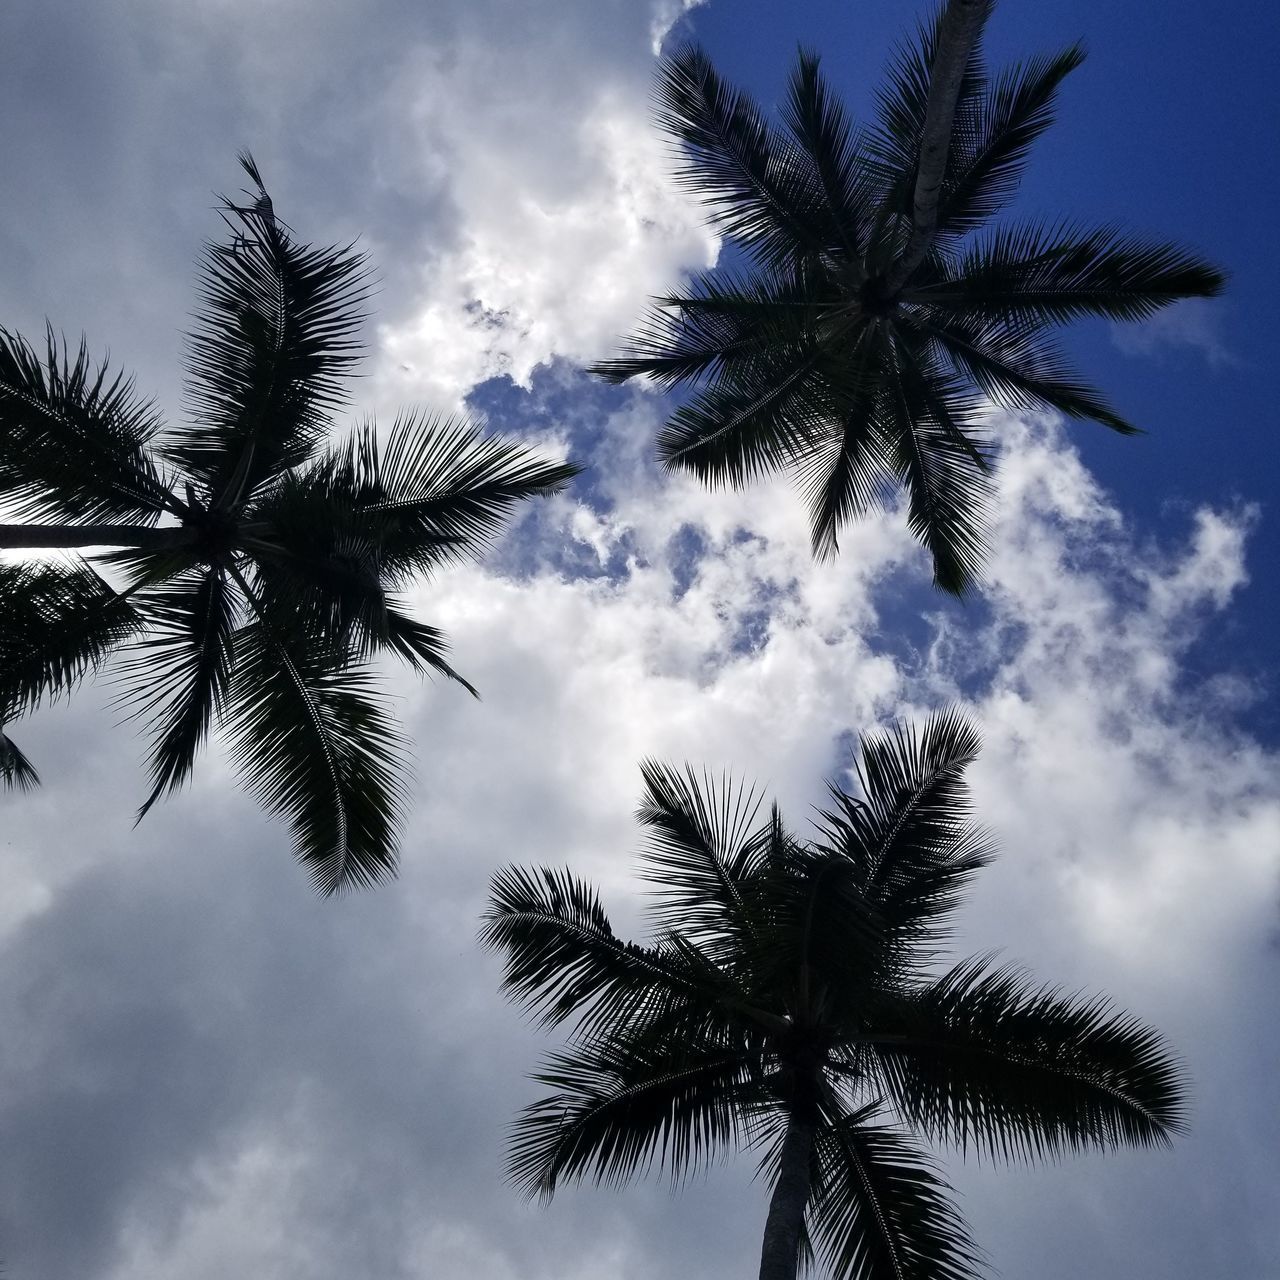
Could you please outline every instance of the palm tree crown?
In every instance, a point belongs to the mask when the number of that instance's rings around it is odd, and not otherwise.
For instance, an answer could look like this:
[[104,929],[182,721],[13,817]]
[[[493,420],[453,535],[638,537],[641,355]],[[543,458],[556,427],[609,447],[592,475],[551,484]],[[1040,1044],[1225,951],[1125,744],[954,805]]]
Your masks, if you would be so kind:
[[702,390],[678,407],[657,440],[666,467],[688,471],[710,484],[742,485],[777,469],[791,471],[810,505],[814,554],[834,555],[840,530],[898,486],[906,488],[910,529],[931,553],[937,586],[959,595],[973,582],[985,554],[984,515],[989,496],[994,443],[984,426],[988,399],[1014,409],[1047,407],[1128,433],[1134,428],[1069,368],[1048,335],[1053,327],[1086,315],[1138,321],[1178,299],[1219,293],[1225,276],[1201,257],[1164,242],[1063,221],[990,224],[1015,193],[1032,144],[1052,121],[1057,89],[1084,56],[1079,46],[988,76],[982,58],[981,31],[991,6],[986,0],[952,0],[900,55],[878,97],[879,120],[858,126],[831,93],[813,54],[800,52],[777,125],[745,94],[724,83],[702,51],[686,47],[663,63],[658,88],[659,124],[684,146],[681,180],[708,203],[715,224],[738,249],[745,266],[698,275],[678,294],[660,298],[618,358],[597,363],[592,370],[615,383],[646,374],[662,387],[699,382]]
[[[405,747],[375,681],[371,662],[382,653],[472,687],[448,665],[443,633],[411,616],[396,595],[416,579],[484,547],[520,500],[558,490],[578,470],[456,423],[406,412],[381,441],[370,422],[338,446],[325,443],[358,349],[367,274],[362,256],[350,248],[300,245],[276,217],[257,168],[247,153],[240,161],[255,186],[248,206],[222,203],[231,241],[207,246],[201,264],[202,307],[188,342],[188,424],[163,430],[157,412],[135,394],[130,380],[91,365],[84,344],[73,357],[49,330],[45,359],[22,337],[0,329],[0,422],[6,441],[0,464],[0,509],[25,523],[0,525],[0,548],[115,547],[97,560],[0,562],[0,725],[65,692],[119,651],[124,705],[151,729],[150,792],[139,814],[184,782],[214,718],[226,727],[243,780],[266,806],[288,817],[295,848],[323,892],[377,881],[394,872]],[[0,772],[11,787],[35,784],[36,772],[12,740],[0,732]]]
[[762,1248],[761,1280],[795,1276],[799,1261],[817,1251],[833,1276],[875,1280],[961,1280],[976,1273],[979,1257],[938,1173],[907,1131],[1005,1159],[1035,1158],[1088,1148],[1163,1144],[1180,1126],[1182,1087],[1179,1068],[1154,1032],[1100,1000],[1064,995],[985,959],[967,960],[939,976],[934,966],[962,891],[991,855],[989,839],[971,822],[963,772],[978,750],[977,732],[961,716],[933,716],[919,734],[902,728],[861,742],[860,796],[833,787],[813,840],[800,841],[748,791],[650,763],[639,817],[651,833],[645,876],[655,884],[653,940],[645,946],[617,939],[596,893],[567,871],[507,869],[495,876],[481,939],[506,954],[505,989],[552,1025],[575,1019],[569,1044],[534,1077],[551,1091],[524,1111],[515,1127],[509,1168],[524,1190],[549,1196],[564,1178],[618,1183],[658,1161],[677,1177],[735,1143],[754,1146],[774,1187]]

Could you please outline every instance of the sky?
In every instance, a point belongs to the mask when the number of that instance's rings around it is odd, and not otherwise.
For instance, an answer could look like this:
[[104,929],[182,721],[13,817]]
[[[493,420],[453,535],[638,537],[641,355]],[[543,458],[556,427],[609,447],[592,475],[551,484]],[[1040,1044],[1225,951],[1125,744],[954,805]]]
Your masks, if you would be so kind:
[[288,855],[288,834],[241,793],[216,743],[188,789],[131,826],[145,788],[142,743],[114,720],[106,681],[22,724],[19,740],[46,780],[38,793],[0,796],[0,1253],[13,1280],[463,1280],[668,1280],[753,1274],[767,1198],[748,1153],[673,1191],[660,1179],[528,1205],[502,1177],[505,1124],[537,1091],[525,1076],[556,1043],[501,999],[498,961],[474,942],[489,876],[506,863],[567,865],[600,885],[620,932],[644,931],[635,811],[644,756],[722,767],[763,784],[799,829],[862,730],[959,702],[978,719],[986,745],[970,775],[978,814],[1002,847],[961,913],[956,954],[992,950],[1071,990],[1102,991],[1169,1037],[1192,1079],[1190,1131],[1170,1148],[1013,1169],[942,1158],[995,1275],[1193,1278],[1280,1275],[1277,970],[1280,966],[1280,721],[1275,684],[1275,410],[1267,381],[1275,291],[1272,77],[1278,35],[1263,6],[1012,4],[997,9],[987,43],[995,63],[1085,37],[1091,57],[1069,83],[1015,211],[1117,223],[1191,243],[1233,273],[1226,297],[1123,330],[1082,325],[1067,340],[1078,361],[1149,434],[1133,441],[1047,415],[995,416],[1003,455],[991,563],[972,603],[940,598],[897,510],[851,529],[836,562],[813,564],[800,502],[778,483],[726,495],[660,474],[651,456],[665,401],[645,388],[606,389],[580,372],[630,328],[645,303],[723,250],[672,177],[648,107],[657,50],[696,37],[725,74],[776,102],[797,44],[814,47],[855,112],[865,112],[889,50],[914,20],[909,5],[656,0],[290,2],[9,0],[0,14],[1,325],[37,336],[46,320],[127,368],[175,421],[196,250],[217,228],[214,193],[239,188],[235,151],[252,148],[283,218],[307,241],[361,243],[379,284],[350,421],[412,403],[469,416],[591,466],[571,491],[526,509],[488,559],[422,584],[414,604],[452,637],[455,664],[483,693],[388,676],[416,761],[400,879],[373,892],[321,901]]

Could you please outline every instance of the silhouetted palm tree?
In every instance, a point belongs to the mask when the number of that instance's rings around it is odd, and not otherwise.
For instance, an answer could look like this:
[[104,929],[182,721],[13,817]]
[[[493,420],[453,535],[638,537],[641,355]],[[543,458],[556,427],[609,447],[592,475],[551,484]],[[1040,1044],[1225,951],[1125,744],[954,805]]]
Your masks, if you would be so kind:
[[[380,441],[369,423],[342,444],[328,445],[332,413],[344,403],[343,381],[357,359],[366,277],[363,257],[348,247],[315,248],[297,243],[277,219],[252,158],[240,157],[255,189],[247,206],[222,203],[231,243],[207,245],[202,260],[202,306],[187,347],[189,424],[163,430],[157,412],[135,394],[131,381],[91,365],[84,344],[73,358],[49,330],[44,360],[25,339],[0,329],[0,510],[26,523],[0,525],[0,548],[118,547],[100,557],[112,579],[84,560],[0,563],[0,725],[65,692],[120,650],[127,708],[149,724],[151,791],[140,812],[185,781],[213,719],[225,724],[242,777],[261,802],[291,820],[295,849],[323,892],[378,881],[394,871],[404,747],[369,661],[383,652],[471,687],[448,665],[442,632],[410,616],[395,594],[442,565],[480,551],[520,500],[558,490],[578,470],[456,423],[407,412]],[[0,772],[10,785],[32,786],[36,772],[11,740],[0,733]]]
[[760,821],[755,794],[649,763],[640,820],[652,831],[644,877],[655,885],[654,939],[645,946],[617,939],[596,893],[567,871],[508,869],[495,875],[481,940],[505,953],[505,990],[551,1024],[577,1019],[570,1043],[534,1077],[552,1091],[524,1111],[515,1126],[509,1170],[525,1191],[550,1196],[564,1178],[619,1183],[659,1162],[677,1179],[727,1146],[753,1146],[773,1186],[759,1272],[762,1280],[791,1278],[812,1247],[834,1276],[873,1280],[955,1280],[975,1274],[979,1259],[944,1183],[906,1130],[1002,1158],[1034,1158],[1087,1148],[1162,1144],[1179,1128],[1183,1093],[1179,1070],[1156,1034],[1100,999],[1063,995],[985,958],[965,961],[938,977],[934,968],[962,889],[991,856],[989,840],[971,823],[963,770],[979,750],[977,732],[957,714],[941,714],[918,735],[906,729],[862,740],[859,797],[833,787],[814,840],[800,841],[786,830],[776,808]]
[[833,97],[812,54],[801,52],[776,126],[747,95],[722,82],[704,52],[687,47],[663,63],[658,90],[661,126],[685,146],[681,180],[709,204],[715,224],[742,253],[746,266],[697,275],[681,293],[659,299],[620,357],[592,367],[615,383],[646,374],[663,387],[700,382],[703,390],[678,407],[657,440],[662,462],[714,485],[741,486],[768,472],[790,470],[810,502],[814,554],[834,555],[841,527],[874,507],[895,485],[906,488],[910,529],[932,554],[936,584],[959,595],[971,584],[985,554],[983,527],[993,453],[983,411],[987,397],[1014,409],[1046,407],[1130,433],[1135,429],[1071,371],[1047,335],[1053,327],[1085,315],[1139,321],[1178,299],[1217,294],[1225,276],[1202,258],[1168,243],[1060,221],[989,225],[1014,194],[1033,142],[1050,125],[1058,86],[1084,58],[1079,45],[987,77],[980,35],[991,5],[984,0],[952,0],[898,59],[878,99],[879,121],[860,128]]

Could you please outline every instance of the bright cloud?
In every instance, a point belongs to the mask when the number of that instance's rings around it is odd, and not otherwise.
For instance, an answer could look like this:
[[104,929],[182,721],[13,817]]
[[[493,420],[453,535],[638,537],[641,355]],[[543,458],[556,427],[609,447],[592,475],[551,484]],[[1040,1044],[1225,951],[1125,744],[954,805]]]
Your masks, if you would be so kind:
[[[691,0],[515,5],[504,0],[380,5],[376,24],[359,5],[212,1],[195,7],[135,5],[127,21],[94,8],[13,48],[39,67],[12,105],[14,141],[43,149],[0,213],[10,257],[0,291],[5,321],[33,331],[42,313],[116,347],[174,409],[179,319],[190,300],[190,259],[236,146],[251,144],[307,238],[339,240],[362,229],[380,276],[378,351],[361,403],[455,405],[480,381],[504,373],[532,393],[505,391],[557,444],[589,439],[590,483],[533,511],[486,566],[455,570],[418,593],[422,613],[451,632],[457,664],[485,697],[395,676],[392,688],[416,752],[417,783],[399,884],[338,902],[319,902],[287,855],[285,834],[240,793],[217,750],[202,761],[193,786],[133,828],[143,748],[92,689],[22,725],[20,740],[47,778],[42,792],[3,801],[0,916],[0,1258],[22,1280],[219,1280],[234,1273],[286,1280],[679,1280],[749,1274],[765,1212],[750,1156],[671,1197],[663,1186],[565,1193],[549,1208],[520,1204],[502,1178],[502,1137],[547,1040],[497,996],[498,965],[473,943],[488,875],[505,862],[568,864],[602,884],[619,927],[642,929],[633,863],[639,758],[649,755],[731,769],[768,787],[797,827],[847,760],[850,733],[959,699],[982,721],[986,748],[972,775],[978,809],[1005,852],[978,882],[956,946],[966,952],[1000,946],[1046,979],[1104,991],[1163,1028],[1186,1055],[1196,1091],[1192,1131],[1169,1156],[1145,1153],[1036,1171],[954,1169],[979,1238],[1006,1276],[1270,1275],[1280,1244],[1268,1192],[1280,1177],[1273,1081],[1280,760],[1232,725],[1257,690],[1202,638],[1231,617],[1258,512],[1203,507],[1159,547],[1130,527],[1052,421],[1001,420],[1005,457],[989,582],[970,607],[940,600],[899,513],[850,529],[835,563],[813,564],[802,504],[778,484],[725,494],[657,474],[648,457],[661,406],[643,393],[602,402],[568,368],[606,352],[645,302],[718,250],[668,176],[647,118],[653,47]],[[1193,312],[1144,340],[1214,349]],[[47,143],[48,109],[30,85],[60,84],[62,150]]]
[[[1196,1168],[1235,1153],[1233,1133],[1255,1122],[1246,1091],[1220,1096],[1233,1074],[1264,1070],[1271,1034],[1248,1039],[1218,1001],[1224,983],[1243,981],[1265,959],[1280,860],[1280,793],[1274,756],[1234,735],[1213,700],[1200,700],[1182,663],[1198,627],[1243,583],[1247,514],[1201,512],[1181,547],[1138,547],[1053,423],[1007,423],[1002,518],[982,613],[939,610],[918,653],[877,639],[881,617],[904,588],[923,590],[924,568],[897,515],[869,522],[834,565],[812,563],[801,508],[776,492],[710,495],[656,478],[635,442],[653,431],[656,406],[639,396],[609,422],[604,443],[615,498],[607,515],[564,497],[541,524],[541,567],[513,578],[479,566],[421,592],[421,607],[453,634],[459,665],[481,686],[479,705],[452,688],[398,681],[405,720],[417,745],[421,798],[405,843],[401,882],[375,895],[317,903],[281,850],[279,835],[210,762],[192,791],[129,835],[120,793],[138,789],[137,770],[121,764],[118,735],[87,714],[57,752],[82,798],[78,813],[67,808],[68,773],[21,805],[7,833],[15,896],[27,909],[9,922],[0,1006],[25,1048],[0,1077],[0,1132],[20,1155],[0,1177],[0,1197],[44,1223],[79,1206],[88,1224],[75,1254],[30,1233],[21,1212],[10,1218],[9,1234],[40,1276],[82,1262],[82,1275],[210,1279],[226,1268],[213,1243],[235,1225],[235,1258],[242,1268],[288,1279],[376,1273],[379,1276],[732,1276],[750,1263],[763,1213],[762,1189],[745,1190],[746,1161],[672,1202],[659,1187],[622,1197],[585,1190],[544,1211],[521,1206],[500,1179],[503,1124],[545,1044],[495,994],[496,966],[473,951],[488,873],[508,860],[568,864],[603,884],[617,919],[640,929],[631,860],[639,757],[651,755],[723,766],[767,784],[798,825],[852,730],[966,697],[984,725],[986,749],[973,775],[981,817],[997,831],[1004,858],[980,880],[959,941],[963,951],[1002,945],[1045,977],[1106,991],[1167,1029],[1213,1099],[1177,1162],[1135,1155],[1090,1173],[1128,1198],[1148,1257],[1161,1257],[1196,1221]],[[1015,1175],[957,1172],[969,1210],[1002,1266],[1035,1264],[1038,1275],[1075,1274],[1041,1249],[1063,1212],[1101,1227],[1112,1209],[1072,1167],[1036,1176],[1053,1209],[1032,1198],[1000,1226]],[[112,1184],[75,1190],[45,1178],[21,1138],[25,1117],[93,1108],[144,1128],[129,1143],[92,1129],[64,1131],[62,1160],[81,1158],[90,1137]],[[575,546],[611,573],[570,578],[554,567]],[[183,1086],[145,1086],[139,1071],[185,1072]],[[1240,1250],[1264,1248],[1269,1227],[1263,1214]],[[1256,1172],[1275,1172],[1264,1146],[1247,1156]],[[1217,1057],[1212,1034],[1235,1044],[1230,1067]],[[52,1203],[36,1204],[19,1187],[36,1187]]]
[[[434,78],[427,99],[416,106],[425,131],[422,146],[446,152],[456,166],[451,185],[461,227],[459,242],[422,268],[420,295],[409,316],[380,330],[380,381],[390,399],[456,404],[476,383],[504,374],[526,388],[534,368],[558,356],[583,364],[606,353],[648,295],[672,288],[683,269],[711,265],[718,243],[702,228],[700,213],[665,174],[661,146],[640,103],[608,91],[568,105],[559,113],[544,109],[514,119],[505,111],[455,121],[442,106],[456,88],[455,77],[505,79],[506,67],[454,68],[443,82]],[[548,134],[544,122],[557,117],[564,122]]]

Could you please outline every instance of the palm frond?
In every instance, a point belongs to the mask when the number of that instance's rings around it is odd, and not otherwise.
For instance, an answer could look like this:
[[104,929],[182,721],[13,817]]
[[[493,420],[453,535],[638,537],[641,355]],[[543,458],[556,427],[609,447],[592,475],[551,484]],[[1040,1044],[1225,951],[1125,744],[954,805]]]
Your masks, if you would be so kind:
[[838,306],[839,298],[799,266],[784,275],[773,271],[743,281],[728,275],[697,274],[681,292],[657,300],[640,329],[627,340],[621,356],[593,364],[589,371],[612,383],[621,383],[641,374],[649,377],[660,387],[667,390],[697,378],[719,379],[749,376],[753,363],[780,347],[804,346],[824,315]]
[[39,775],[26,756],[4,731],[3,725],[0,725],[0,779],[6,790],[13,789],[28,791],[39,785]]
[[452,667],[446,658],[450,645],[443,632],[406,614],[392,602],[388,601],[385,612],[386,632],[385,646],[419,674],[434,673],[459,684],[476,699],[480,697],[479,691]]
[[790,78],[787,96],[782,105],[782,117],[798,149],[808,159],[820,197],[809,216],[816,222],[820,216],[825,221],[823,238],[831,252],[838,253],[843,264],[856,264],[875,216],[874,185],[864,150],[864,140],[821,73],[819,56],[802,48]]
[[782,468],[809,452],[832,420],[833,409],[821,372],[822,352],[811,346],[781,349],[761,359],[751,379],[729,385],[714,384],[678,408],[656,438],[658,454],[667,470],[688,471],[711,486],[743,487],[763,475]]
[[113,520],[152,525],[163,512],[181,510],[152,459],[150,443],[160,424],[156,409],[137,395],[131,378],[111,373],[105,360],[94,369],[84,340],[73,358],[67,346],[48,327],[44,360],[27,340],[0,327],[0,426],[4,434],[4,458],[0,465],[0,499],[22,521],[54,520],[77,525]]
[[656,886],[651,913],[660,928],[710,946],[751,936],[753,925],[746,881],[758,867],[771,834],[769,826],[755,823],[761,800],[754,788],[734,783],[727,775],[718,780],[705,772],[701,778],[687,765],[683,772],[649,759],[641,764],[646,790],[636,817],[650,831],[643,879]]
[[352,494],[354,512],[378,548],[381,567],[389,582],[396,585],[416,574],[429,573],[444,563],[475,557],[497,536],[520,501],[556,493],[582,469],[574,463],[552,461],[519,443],[483,434],[466,422],[409,413],[396,419],[383,449],[370,428],[320,464],[331,484]]
[[224,570],[212,568],[177,579],[147,594],[142,607],[148,626],[147,633],[133,643],[131,656],[121,665],[120,676],[131,688],[120,700],[151,724],[153,740],[147,763],[153,786],[137,815],[139,822],[161,796],[179,788],[189,778],[197,752],[207,736],[211,719],[221,715],[226,703],[233,662],[233,635],[239,620],[236,593]]
[[969,378],[997,403],[1016,410],[1055,409],[1069,417],[1095,420],[1123,435],[1136,434],[1138,429],[1117,414],[1096,391],[1085,384],[1070,370],[1060,354],[1036,328],[1006,326],[997,318],[971,318],[953,314],[919,323],[921,332],[934,339],[942,354],[960,374]]
[[843,1117],[820,1132],[814,1155],[814,1189],[807,1217],[816,1252],[834,1280],[869,1280],[873,1277],[894,1277],[898,1280],[973,1280],[981,1271],[981,1257],[950,1197],[951,1190],[925,1155],[897,1131],[874,1123],[877,1108],[873,1105]]
[[867,905],[879,921],[895,965],[904,973],[917,961],[928,963],[930,946],[946,936],[945,922],[976,872],[989,863],[995,850],[991,838],[971,821],[971,803],[963,772],[976,756],[980,745],[976,727],[957,710],[932,715],[919,733],[904,724],[862,738],[858,773],[862,799],[833,786],[829,792],[835,807],[821,813],[820,844],[850,862]]
[[534,1079],[555,1091],[524,1109],[513,1129],[508,1165],[511,1179],[528,1195],[549,1198],[563,1181],[587,1178],[604,1185],[619,1185],[649,1170],[656,1160],[676,1178],[689,1174],[735,1140],[738,1132],[738,1094],[746,1081],[746,1052],[740,1047],[704,1035],[636,1036],[623,1031],[553,1056]]
[[896,1032],[872,1043],[883,1080],[899,1113],[928,1134],[1005,1159],[1028,1159],[1095,1147],[1164,1145],[1183,1127],[1184,1074],[1156,1032],[1102,1000],[1067,996],[1051,988],[1034,986],[1026,975],[1012,968],[992,969],[981,959],[964,963],[901,1004]]
[[230,687],[227,718],[236,763],[247,786],[265,807],[286,817],[293,827],[293,853],[310,869],[315,886],[324,894],[382,882],[395,874],[398,830],[404,795],[404,745],[393,718],[378,695],[371,671],[340,653],[326,652],[313,635],[284,632],[274,620],[267,620],[242,577],[240,584],[255,612],[255,619],[234,634],[235,666]]
[[873,331],[867,330],[858,336],[848,363],[840,372],[839,406],[825,432],[815,434],[807,450],[797,455],[793,467],[810,508],[811,543],[815,557],[824,560],[837,554],[839,534],[846,524],[880,505],[888,487],[887,449],[877,411],[883,395],[879,364],[880,348]]
[[577,1014],[580,1029],[586,1030],[618,1020],[632,1022],[656,1009],[666,1012],[699,993],[687,970],[669,952],[616,939],[596,892],[569,872],[545,868],[536,872],[511,867],[494,874],[480,939],[483,946],[506,953],[503,987],[511,999],[538,1012],[545,1025],[555,1025]]
[[1122,233],[1110,228],[1083,230],[1074,227],[1020,224],[1002,228],[967,248],[951,279],[916,290],[912,296],[946,316],[956,315],[982,321],[993,317],[1036,324],[1060,324],[1084,316],[1096,315],[1119,321],[1139,321],[1184,298],[1217,296],[1225,286],[1226,274],[1195,253],[1170,243]]
[[81,678],[99,668],[117,646],[138,630],[142,621],[128,594],[117,592],[88,565],[0,563],[0,724],[35,709],[42,701],[68,693]]
[[972,144],[953,164],[953,174],[939,211],[939,233],[962,235],[984,224],[1004,207],[1017,190],[1032,145],[1053,122],[1056,94],[1064,78],[1084,62],[1084,47],[1077,43],[1052,56],[1036,56],[1001,73],[979,107]]
[[984,528],[992,490],[985,441],[973,439],[956,421],[949,404],[949,390],[944,379],[928,366],[922,352],[912,352],[908,340],[888,338],[886,412],[883,433],[889,439],[893,468],[908,493],[908,528],[932,555],[935,586],[955,596],[963,596],[975,581],[989,552]]
[[799,255],[819,253],[830,245],[830,218],[823,206],[821,190],[807,155],[771,127],[764,114],[749,96],[723,82],[702,49],[687,45],[661,63],[657,89],[658,125],[684,145],[685,153],[676,177],[690,190],[708,201],[713,224],[767,263],[791,262]]
[[235,509],[264,483],[307,459],[327,431],[327,416],[345,401],[344,384],[361,351],[357,336],[368,279],[364,257],[348,246],[314,248],[296,243],[276,218],[251,158],[241,159],[259,191],[253,206],[240,207],[225,199],[221,211],[231,235],[230,244],[207,243],[200,264],[201,308],[187,342],[187,400],[193,424],[170,431],[163,453],[202,487],[207,497],[222,509]]

